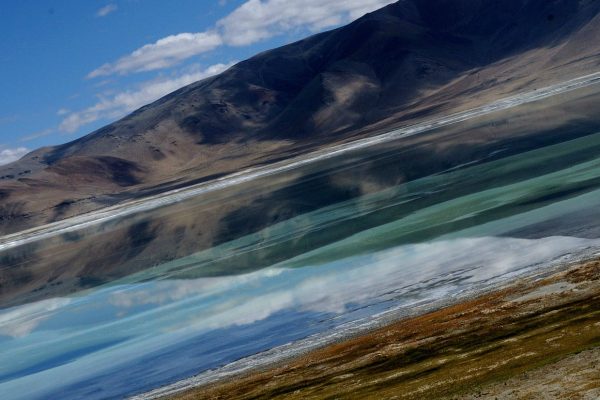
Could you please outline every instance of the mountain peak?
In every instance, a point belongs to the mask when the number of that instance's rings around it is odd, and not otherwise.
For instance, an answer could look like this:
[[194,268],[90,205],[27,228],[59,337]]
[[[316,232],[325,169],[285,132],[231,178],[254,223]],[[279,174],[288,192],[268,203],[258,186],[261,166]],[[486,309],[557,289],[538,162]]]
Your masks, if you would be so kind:
[[[599,2],[594,0],[433,0],[402,0],[371,13],[345,26],[257,55],[230,68],[219,75],[192,84],[140,109],[120,120],[72,142],[31,153],[18,162],[0,168],[0,187],[5,205],[1,225],[5,233],[133,198],[267,163],[324,146],[380,132],[442,112],[461,110],[495,98],[577,75],[597,65],[598,43],[589,39],[600,33]],[[60,214],[52,211],[67,200],[78,207],[61,207]],[[45,201],[36,200],[42,191]]]

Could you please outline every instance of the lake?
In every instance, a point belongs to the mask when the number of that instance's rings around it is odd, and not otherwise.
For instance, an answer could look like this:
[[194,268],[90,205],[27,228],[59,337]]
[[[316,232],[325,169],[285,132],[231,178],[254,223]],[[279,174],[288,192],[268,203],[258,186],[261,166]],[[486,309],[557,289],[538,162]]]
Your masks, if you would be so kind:
[[0,311],[0,391],[2,399],[101,399],[131,396],[199,374],[204,380],[272,361],[360,332],[370,327],[498,287],[525,275],[544,272],[573,260],[600,252],[600,119],[597,115],[598,89],[594,86],[424,132],[420,135],[379,144],[198,195],[173,204],[142,210],[127,216],[78,227],[3,250],[4,306]]

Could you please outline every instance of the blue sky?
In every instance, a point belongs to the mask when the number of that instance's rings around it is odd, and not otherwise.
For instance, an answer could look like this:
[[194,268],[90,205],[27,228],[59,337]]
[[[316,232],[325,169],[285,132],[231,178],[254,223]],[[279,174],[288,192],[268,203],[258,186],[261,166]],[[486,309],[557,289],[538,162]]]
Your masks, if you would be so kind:
[[2,2],[0,46],[0,164],[10,162],[35,148],[67,142],[95,130],[180,87],[222,71],[234,62],[243,60],[261,51],[288,43],[314,33],[339,26],[392,2],[392,0],[174,0],[170,1],[148,0],[7,0]]

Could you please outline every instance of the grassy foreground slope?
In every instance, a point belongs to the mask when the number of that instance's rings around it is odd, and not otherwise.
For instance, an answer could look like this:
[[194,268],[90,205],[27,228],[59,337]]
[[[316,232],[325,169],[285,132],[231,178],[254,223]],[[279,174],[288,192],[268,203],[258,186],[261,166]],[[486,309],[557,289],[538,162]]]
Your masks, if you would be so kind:
[[595,260],[571,266],[565,271],[540,279],[525,279],[501,290],[427,314],[399,321],[361,336],[309,353],[285,364],[203,387],[172,397],[178,399],[466,399],[480,398],[531,399],[597,398],[600,393],[600,365],[595,358],[600,344],[600,261]]

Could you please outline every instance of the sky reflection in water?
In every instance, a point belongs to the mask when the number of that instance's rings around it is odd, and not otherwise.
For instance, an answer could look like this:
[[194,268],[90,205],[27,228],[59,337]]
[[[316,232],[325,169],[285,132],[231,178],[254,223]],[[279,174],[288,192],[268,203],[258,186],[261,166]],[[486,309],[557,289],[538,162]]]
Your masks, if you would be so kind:
[[[105,285],[66,297],[57,297],[0,310],[0,399],[85,399],[116,398],[143,392],[300,339],[315,340],[374,320],[392,310],[401,310],[463,295],[475,289],[492,288],[519,275],[582,252],[595,253],[600,246],[599,209],[600,205],[600,135],[587,132],[582,138],[435,173],[404,183],[402,179],[357,198],[339,200],[306,212],[163,265],[145,269]],[[381,154],[368,154],[368,170],[383,166],[380,176],[397,163],[395,150],[387,145]],[[361,163],[360,155],[339,165],[335,160],[324,166],[311,166],[308,176],[334,174],[337,168],[347,172]],[[203,203],[181,206],[182,218],[199,213]],[[291,191],[293,196],[302,197],[305,187],[315,190],[323,187],[309,184]],[[45,251],[61,248],[63,238],[56,238]],[[302,203],[302,198],[287,200]],[[270,186],[259,186],[268,192]]]
[[403,246],[316,266],[286,268],[284,264],[243,275],[185,280],[165,280],[105,287],[76,297],[47,300],[10,309],[0,314],[0,359],[0,391],[8,398],[41,398],[59,394],[63,398],[105,398],[149,389],[157,384],[169,382],[295,340],[392,308],[449,297],[480,284],[485,285],[507,278],[526,267],[598,245],[598,240],[555,237],[534,240],[526,239],[484,237],[458,239]]

